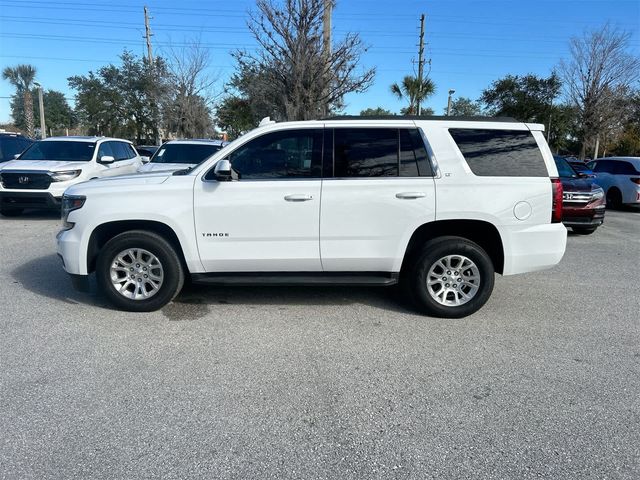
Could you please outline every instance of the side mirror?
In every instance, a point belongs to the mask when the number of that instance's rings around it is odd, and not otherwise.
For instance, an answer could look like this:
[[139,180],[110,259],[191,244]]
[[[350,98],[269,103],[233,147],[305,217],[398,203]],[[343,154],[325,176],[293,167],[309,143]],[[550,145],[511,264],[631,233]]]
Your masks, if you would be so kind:
[[214,176],[217,181],[231,181],[233,178],[232,169],[230,161],[226,159],[222,159],[217,162],[214,168]]
[[13,157],[14,159],[18,159],[19,158],[21,154],[14,154]]
[[100,157],[99,162],[103,164],[111,164],[115,162],[115,158],[112,156],[106,155],[104,155]]
[[150,157],[146,156],[140,156],[140,158],[143,164],[149,163],[150,159]]

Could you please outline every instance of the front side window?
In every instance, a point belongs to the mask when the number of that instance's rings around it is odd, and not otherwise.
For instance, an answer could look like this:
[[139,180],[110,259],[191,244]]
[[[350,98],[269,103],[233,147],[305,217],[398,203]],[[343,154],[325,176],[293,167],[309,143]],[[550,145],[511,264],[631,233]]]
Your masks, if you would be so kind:
[[121,142],[112,142],[112,149],[114,152],[116,161],[126,160],[130,158],[130,154],[128,148],[127,149],[128,144]]
[[547,177],[548,173],[544,160],[535,139],[530,131],[522,131],[491,129],[450,128],[449,132],[459,149],[472,172],[478,176],[510,176],[533,177]]
[[113,148],[113,142],[104,142],[100,144],[98,151],[98,160],[105,156],[109,156],[115,158],[113,159],[117,159],[116,154],[116,153]]
[[612,161],[598,161],[595,165],[593,170],[594,172],[603,173],[612,173],[616,162]]
[[232,167],[237,174],[239,180],[248,179],[320,178],[322,149],[322,129],[302,129],[300,130],[287,130],[268,133],[251,140],[234,151],[229,156]]
[[578,176],[575,171],[569,163],[564,158],[554,155],[554,160],[560,177],[567,178],[574,178]]
[[96,144],[92,142],[76,141],[49,141],[45,140],[33,143],[21,156],[19,160],[35,160],[58,161],[90,161],[93,157]]

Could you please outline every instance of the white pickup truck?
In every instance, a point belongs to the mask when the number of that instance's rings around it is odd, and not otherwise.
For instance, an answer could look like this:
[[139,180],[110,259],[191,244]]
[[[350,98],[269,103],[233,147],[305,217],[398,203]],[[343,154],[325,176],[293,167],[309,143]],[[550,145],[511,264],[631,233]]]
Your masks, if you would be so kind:
[[510,275],[549,268],[560,262],[566,247],[566,230],[562,223],[562,189],[554,161],[539,125],[519,123],[508,119],[380,118],[345,117],[325,120],[267,124],[247,133],[198,166],[183,170],[96,180],[69,188],[63,198],[63,229],[57,236],[58,251],[77,288],[86,286],[88,275],[95,271],[99,288],[117,308],[145,312],[163,307],[179,293],[188,274],[193,282],[221,285],[255,284],[356,285],[391,285],[399,283],[420,311],[432,316],[461,317],[473,313],[486,303],[493,289],[495,273]]

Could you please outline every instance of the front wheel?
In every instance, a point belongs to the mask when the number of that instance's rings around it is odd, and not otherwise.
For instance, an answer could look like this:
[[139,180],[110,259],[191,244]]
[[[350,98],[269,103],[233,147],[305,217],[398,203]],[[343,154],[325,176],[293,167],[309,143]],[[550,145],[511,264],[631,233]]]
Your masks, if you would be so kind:
[[109,301],[120,309],[140,312],[153,311],[163,307],[173,299],[181,290],[184,282],[184,272],[181,261],[172,245],[159,235],[145,231],[129,231],[118,235],[107,242],[98,255],[96,266],[96,277],[99,289],[105,294]]
[[463,238],[451,236],[433,239],[425,244],[411,262],[404,275],[404,284],[410,297],[420,311],[432,316],[448,318],[461,318],[476,312],[486,303],[491,294],[494,284],[494,266],[488,254],[477,244]]

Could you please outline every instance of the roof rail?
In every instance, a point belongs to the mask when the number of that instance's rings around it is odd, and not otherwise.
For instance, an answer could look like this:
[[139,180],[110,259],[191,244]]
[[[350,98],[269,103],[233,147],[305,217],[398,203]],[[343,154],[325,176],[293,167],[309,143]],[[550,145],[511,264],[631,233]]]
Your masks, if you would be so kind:
[[477,116],[429,116],[407,115],[379,115],[371,116],[349,115],[345,115],[343,116],[335,116],[322,118],[319,120],[425,120],[448,121],[473,121],[496,122],[504,122],[521,123],[521,122],[511,117],[499,117]]

